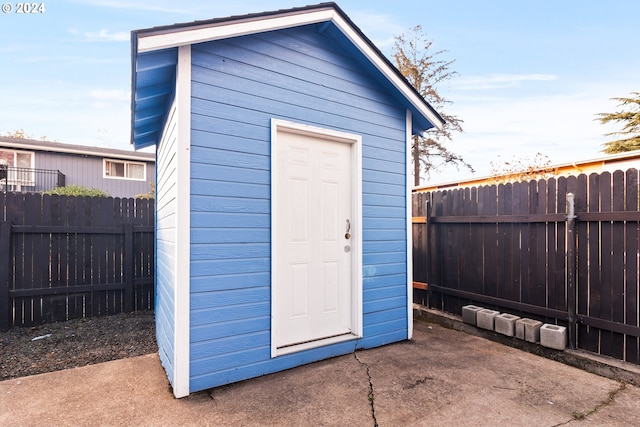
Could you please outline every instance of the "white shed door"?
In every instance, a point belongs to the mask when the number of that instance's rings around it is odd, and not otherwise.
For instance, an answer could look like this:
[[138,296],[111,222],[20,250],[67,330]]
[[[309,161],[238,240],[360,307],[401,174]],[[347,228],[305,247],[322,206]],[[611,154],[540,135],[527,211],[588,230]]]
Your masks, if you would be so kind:
[[275,148],[277,157],[274,174],[276,189],[272,203],[274,208],[273,261],[274,270],[272,287],[273,306],[273,344],[276,355],[324,344],[328,340],[338,341],[353,338],[352,238],[354,234],[353,221],[352,144],[325,138],[320,135],[281,131],[277,132]]

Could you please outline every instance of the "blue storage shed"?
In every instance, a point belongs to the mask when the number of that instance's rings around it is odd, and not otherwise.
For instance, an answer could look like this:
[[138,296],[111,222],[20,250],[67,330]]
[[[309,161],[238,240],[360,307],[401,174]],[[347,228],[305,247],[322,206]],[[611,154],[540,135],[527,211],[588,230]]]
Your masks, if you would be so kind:
[[444,122],[335,3],[325,3],[299,8],[132,31],[132,143],[138,148],[155,145],[157,154],[156,295],[156,324],[160,357],[176,397],[335,356],[412,338],[410,155],[412,136]]

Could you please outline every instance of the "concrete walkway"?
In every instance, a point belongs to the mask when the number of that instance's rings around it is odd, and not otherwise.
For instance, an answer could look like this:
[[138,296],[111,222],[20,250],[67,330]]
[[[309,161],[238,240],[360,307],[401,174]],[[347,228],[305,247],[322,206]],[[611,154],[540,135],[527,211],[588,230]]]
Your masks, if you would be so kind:
[[0,426],[317,426],[324,425],[347,426],[558,426],[634,426],[640,424],[640,388],[603,377],[469,334],[422,321],[416,321],[413,340],[331,359],[283,372],[195,394],[180,400],[174,399],[157,356],[150,355],[0,382]]

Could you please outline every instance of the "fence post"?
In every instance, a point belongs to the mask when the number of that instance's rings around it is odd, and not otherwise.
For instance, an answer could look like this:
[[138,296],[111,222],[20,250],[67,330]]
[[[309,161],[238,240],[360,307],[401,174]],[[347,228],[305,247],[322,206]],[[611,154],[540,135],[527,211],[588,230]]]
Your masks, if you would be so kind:
[[575,349],[576,317],[576,304],[575,285],[576,261],[575,254],[576,250],[575,227],[575,202],[573,193],[567,193],[567,238],[567,299],[568,319],[569,325],[568,329],[569,349]]
[[125,234],[124,235],[124,264],[123,268],[124,272],[124,279],[123,277],[125,288],[124,292],[125,304],[125,312],[132,312],[134,306],[133,302],[135,289],[133,283],[133,259],[134,255],[133,250],[133,224],[126,224],[124,227]]
[[9,329],[10,324],[9,281],[11,268],[10,267],[10,259],[11,253],[10,249],[11,233],[11,223],[6,221],[0,221],[0,331],[5,331]]

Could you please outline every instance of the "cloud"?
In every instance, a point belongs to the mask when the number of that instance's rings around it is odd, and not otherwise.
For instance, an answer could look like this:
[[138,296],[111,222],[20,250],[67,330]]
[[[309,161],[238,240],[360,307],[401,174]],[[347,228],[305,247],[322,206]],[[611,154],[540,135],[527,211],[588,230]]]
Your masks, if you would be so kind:
[[533,81],[552,81],[557,80],[558,76],[550,74],[542,74],[530,73],[528,74],[494,74],[478,76],[461,77],[451,82],[451,86],[458,90],[489,90],[518,87],[524,82]]
[[111,32],[106,29],[102,29],[96,32],[85,32],[84,35],[85,38],[90,41],[124,41],[128,42],[130,39],[130,33],[126,31],[116,32]]

